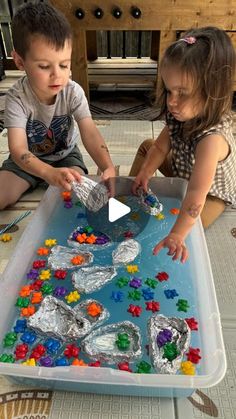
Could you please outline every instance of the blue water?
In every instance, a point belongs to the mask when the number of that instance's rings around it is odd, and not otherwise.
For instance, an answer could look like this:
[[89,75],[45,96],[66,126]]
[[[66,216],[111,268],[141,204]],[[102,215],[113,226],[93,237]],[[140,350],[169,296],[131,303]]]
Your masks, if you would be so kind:
[[[134,232],[135,238],[141,245],[141,252],[135,260],[129,264],[138,266],[139,272],[130,275],[125,267],[117,267],[117,276],[108,284],[101,289],[90,294],[81,295],[81,299],[76,303],[70,304],[71,307],[88,298],[93,298],[101,302],[109,310],[110,318],[103,325],[128,320],[139,326],[142,336],[143,355],[142,359],[150,363],[145,346],[148,344],[147,327],[147,320],[152,315],[152,311],[147,311],[145,301],[142,296],[139,302],[128,298],[128,292],[135,290],[128,285],[120,289],[116,284],[119,277],[127,277],[131,280],[134,276],[142,279],[142,287],[138,290],[149,288],[145,281],[148,277],[154,279],[158,272],[166,272],[169,276],[169,280],[161,282],[157,281],[156,289],[151,289],[154,293],[152,300],[159,301],[161,310],[157,313],[167,316],[174,316],[182,318],[194,317],[198,321],[198,303],[196,299],[196,285],[189,261],[182,265],[179,261],[174,262],[167,254],[167,249],[163,249],[158,256],[153,256],[152,249],[162,238],[166,236],[176,220],[176,216],[170,213],[170,208],[180,208],[180,200],[166,197],[161,199],[164,207],[163,213],[165,217],[162,221],[152,216],[148,216],[139,208],[136,197],[124,197],[123,202],[132,207],[132,213],[137,211],[139,215],[139,222],[131,219],[131,214],[127,215],[115,223],[109,223],[105,213],[99,216],[99,227],[103,226],[102,231],[110,235],[114,242],[109,246],[93,251],[95,265],[112,265],[112,252],[124,238],[124,232],[128,230]],[[59,245],[67,246],[67,240],[72,231],[79,225],[87,225],[85,208],[74,205],[71,209],[64,208],[64,201],[61,202],[51,216],[47,228],[41,239],[40,247],[44,245],[44,240],[49,238],[56,239]],[[52,276],[49,282],[55,286],[65,286],[69,291],[73,290],[71,282],[71,271],[68,271],[66,280],[58,280]],[[130,304],[141,306],[142,310],[140,317],[133,317],[127,310]],[[191,331],[191,346],[201,348],[199,332]],[[190,307],[186,313],[178,310],[176,304],[179,299],[186,299]],[[172,299],[167,299],[163,291],[169,289],[175,289],[179,296]],[[114,292],[123,292],[123,302],[115,302],[111,297]],[[87,362],[92,362],[85,355],[80,354],[79,358],[83,358]],[[65,345],[63,344],[57,356],[62,356]],[[37,342],[44,343],[42,336],[38,336]],[[35,259],[43,259],[36,254],[38,246],[35,250]],[[201,366],[197,366],[198,374],[201,370]],[[135,364],[130,366],[135,372]],[[25,280],[22,285],[30,282]],[[109,367],[117,368],[115,364]],[[17,344],[22,343],[18,338]],[[94,229],[97,229],[97,225],[93,225]],[[14,353],[14,347],[10,352]],[[9,349],[2,352],[9,352]]]

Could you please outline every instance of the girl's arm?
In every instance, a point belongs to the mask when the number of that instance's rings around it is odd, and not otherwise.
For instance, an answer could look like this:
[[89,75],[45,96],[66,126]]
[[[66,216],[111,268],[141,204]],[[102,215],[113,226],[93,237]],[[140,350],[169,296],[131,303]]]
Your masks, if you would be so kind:
[[164,161],[168,154],[171,148],[171,145],[169,135],[168,127],[166,125],[159,135],[154,144],[149,150],[146,157],[144,162],[140,169],[140,170],[134,181],[132,189],[133,193],[136,193],[138,188],[142,187],[146,192],[148,187],[148,182],[153,175],[155,171],[159,168]]
[[169,250],[168,254],[173,256],[173,260],[180,258],[182,262],[186,261],[188,256],[188,252],[185,246],[184,241],[186,237],[189,233],[199,215],[200,215],[205,203],[206,197],[210,189],[213,182],[218,161],[223,160],[227,156],[229,148],[225,140],[222,136],[216,134],[214,135],[210,135],[201,140],[197,146],[195,157],[195,163],[191,177],[188,186],[186,194],[181,207],[179,215],[175,223],[168,236],[155,246],[153,253],[157,254],[163,247],[167,247]]
[[115,177],[115,169],[111,159],[109,153],[108,149],[102,136],[96,126],[93,120],[89,117],[88,117],[78,121],[78,124],[80,131],[82,141],[87,151],[104,175],[101,177],[105,180],[111,177]]

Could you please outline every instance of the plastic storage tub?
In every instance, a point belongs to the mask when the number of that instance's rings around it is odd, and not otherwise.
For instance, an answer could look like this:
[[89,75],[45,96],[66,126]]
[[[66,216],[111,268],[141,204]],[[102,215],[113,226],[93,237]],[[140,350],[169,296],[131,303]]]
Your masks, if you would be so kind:
[[[191,255],[189,262],[189,271],[195,284],[194,292],[197,303],[200,342],[202,359],[200,372],[194,376],[187,375],[147,374],[128,373],[108,367],[94,368],[69,366],[48,368],[39,366],[31,367],[18,364],[0,363],[0,373],[15,383],[59,390],[125,395],[171,397],[188,397],[197,388],[207,388],[215,385],[222,380],[226,371],[226,358],[222,335],[220,317],[208,253],[203,230],[200,222],[198,219],[188,238],[188,245]],[[1,341],[12,326],[17,313],[15,304],[19,288],[24,285],[27,271],[40,244],[40,239],[46,235],[48,225],[58,207],[61,203],[61,198],[59,190],[53,187],[49,187],[33,217],[31,222],[25,230],[1,278],[0,309],[1,314],[0,335]],[[186,182],[179,179],[167,178],[153,178],[150,185],[152,190],[160,197],[165,196],[182,200],[186,190]]]

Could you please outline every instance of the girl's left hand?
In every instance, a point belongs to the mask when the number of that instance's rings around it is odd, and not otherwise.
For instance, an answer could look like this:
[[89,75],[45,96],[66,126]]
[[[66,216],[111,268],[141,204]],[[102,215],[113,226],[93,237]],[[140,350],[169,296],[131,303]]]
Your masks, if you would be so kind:
[[101,176],[101,179],[105,184],[107,186],[108,192],[109,197],[113,197],[115,194],[115,177],[116,175],[114,166],[111,166],[104,170],[104,171]]
[[157,255],[162,248],[168,248],[169,250],[167,254],[171,256],[172,256],[172,260],[176,261],[174,260],[180,259],[183,264],[188,258],[189,254],[188,250],[185,245],[183,238],[179,235],[175,233],[170,233],[169,235],[162,240],[154,247],[153,252],[154,255]]

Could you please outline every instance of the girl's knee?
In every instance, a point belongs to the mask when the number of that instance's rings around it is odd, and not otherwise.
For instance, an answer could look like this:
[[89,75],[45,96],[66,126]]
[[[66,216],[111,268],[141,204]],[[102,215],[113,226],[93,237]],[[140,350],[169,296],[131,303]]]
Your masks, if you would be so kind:
[[201,214],[201,219],[204,229],[207,229],[210,225],[214,223],[224,211],[226,207],[226,205],[224,201],[216,197],[211,196],[207,196],[207,197],[203,210]]
[[154,143],[156,141],[152,139],[147,139],[143,141],[139,147],[139,151],[142,152],[147,153],[148,151]]

